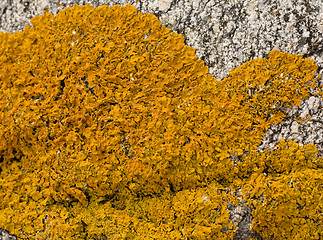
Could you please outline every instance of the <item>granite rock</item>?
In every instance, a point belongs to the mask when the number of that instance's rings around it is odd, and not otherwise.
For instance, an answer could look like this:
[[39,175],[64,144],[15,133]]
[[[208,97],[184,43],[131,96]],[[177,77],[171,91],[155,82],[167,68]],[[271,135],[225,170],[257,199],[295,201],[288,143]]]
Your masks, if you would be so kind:
[[0,228],[0,240],[17,240],[17,239],[15,235],[11,235],[5,230]]

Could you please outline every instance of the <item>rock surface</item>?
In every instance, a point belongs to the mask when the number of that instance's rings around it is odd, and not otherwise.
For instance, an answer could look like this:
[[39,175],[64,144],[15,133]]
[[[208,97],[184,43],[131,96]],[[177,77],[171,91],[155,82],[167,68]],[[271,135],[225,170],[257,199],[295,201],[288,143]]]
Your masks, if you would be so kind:
[[[134,5],[139,11],[153,13],[161,20],[163,24],[184,37],[186,44],[195,48],[197,56],[209,66],[209,72],[221,81],[228,74],[230,70],[253,58],[264,57],[273,49],[278,49],[283,52],[300,54],[315,60],[319,67],[318,73],[323,74],[323,2],[319,0],[289,0],[285,1],[257,0],[212,0],[208,1],[188,0],[59,0],[5,0],[0,2],[0,31],[13,33],[22,30],[32,17],[50,11],[55,15],[58,11],[75,4],[90,4],[94,6],[105,4],[110,6],[115,4],[124,5],[128,3]],[[308,99],[304,99],[300,106],[295,106],[291,109],[286,109],[289,117],[279,124],[270,127],[257,150],[262,151],[266,148],[274,149],[279,139],[291,139],[302,145],[313,143],[317,146],[320,156],[323,156],[323,102],[321,98],[312,96]],[[251,210],[248,206],[242,207],[236,207],[229,204],[228,208],[231,212],[231,220],[236,223],[239,227],[236,237],[242,239],[259,238],[256,233],[250,232],[250,224],[252,220]],[[0,229],[0,240],[17,238]],[[303,121],[303,125],[296,121],[298,116]],[[322,87],[323,81],[321,77],[320,87]]]
[[10,235],[6,230],[0,229],[0,240],[15,240],[17,239],[15,235]]

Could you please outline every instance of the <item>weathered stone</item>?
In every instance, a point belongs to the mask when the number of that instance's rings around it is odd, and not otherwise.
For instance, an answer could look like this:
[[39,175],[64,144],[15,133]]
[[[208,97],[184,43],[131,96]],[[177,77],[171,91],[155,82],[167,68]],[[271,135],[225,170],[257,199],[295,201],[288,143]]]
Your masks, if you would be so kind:
[[0,228],[0,240],[17,240],[17,239],[15,235],[11,235],[5,230]]

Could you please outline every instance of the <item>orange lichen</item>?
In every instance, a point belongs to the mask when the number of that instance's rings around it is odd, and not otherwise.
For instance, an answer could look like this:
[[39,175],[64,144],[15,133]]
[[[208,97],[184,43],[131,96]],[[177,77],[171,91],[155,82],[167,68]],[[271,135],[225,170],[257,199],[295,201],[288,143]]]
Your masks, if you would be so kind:
[[[272,50],[267,59],[252,60],[231,71],[228,77],[219,83],[208,72],[208,68],[194,54],[195,50],[185,45],[181,35],[171,32],[153,15],[138,13],[134,6],[93,7],[75,5],[58,13],[55,18],[50,12],[32,19],[32,26],[14,34],[0,33],[0,154],[1,158],[0,189],[0,226],[24,239],[100,239],[106,236],[116,239],[233,239],[237,227],[229,219],[228,203],[241,204],[240,200],[231,193],[242,187],[243,199],[254,208],[253,228],[265,237],[290,238],[301,236],[316,237],[321,235],[322,208],[320,204],[322,171],[322,158],[317,158],[315,145],[300,146],[293,142],[281,142],[277,151],[260,153],[256,150],[269,126],[278,123],[285,117],[284,108],[300,104],[301,99],[309,96],[310,88],[316,87],[315,72],[317,68],[313,60]],[[292,177],[301,189],[295,192],[287,183]],[[297,203],[308,206],[307,213],[295,210]],[[275,233],[268,232],[268,228],[275,229]],[[297,231],[290,230],[297,225]],[[269,224],[265,218],[272,219]],[[288,205],[289,198],[293,205]]]

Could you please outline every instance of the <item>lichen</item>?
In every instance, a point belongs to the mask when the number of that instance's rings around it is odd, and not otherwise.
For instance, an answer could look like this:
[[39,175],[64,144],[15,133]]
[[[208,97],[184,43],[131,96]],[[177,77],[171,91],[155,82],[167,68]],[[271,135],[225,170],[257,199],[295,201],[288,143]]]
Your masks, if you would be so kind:
[[182,36],[167,29],[154,15],[138,13],[132,5],[94,8],[88,5],[82,6],[75,5],[58,13],[55,17],[50,13],[31,19],[32,26],[14,34],[0,33],[0,154],[1,158],[0,189],[0,227],[8,230],[22,239],[101,239],[107,236],[116,239],[232,239],[238,227],[229,221],[228,203],[237,205],[242,203],[233,193],[242,188],[242,197],[253,209],[253,229],[263,237],[294,239],[319,239],[322,235],[322,159],[316,156],[317,150],[314,145],[300,146],[296,143],[281,141],[276,151],[259,153],[256,149],[270,125],[279,123],[286,115],[283,109],[300,104],[301,99],[309,97],[311,88],[316,88],[315,72],[317,68],[314,62],[301,56],[272,51],[267,58],[252,60],[231,71],[228,77],[219,82],[209,74],[207,66],[195,56],[195,50],[185,45]]

